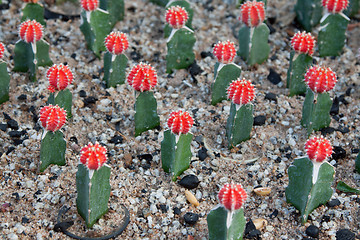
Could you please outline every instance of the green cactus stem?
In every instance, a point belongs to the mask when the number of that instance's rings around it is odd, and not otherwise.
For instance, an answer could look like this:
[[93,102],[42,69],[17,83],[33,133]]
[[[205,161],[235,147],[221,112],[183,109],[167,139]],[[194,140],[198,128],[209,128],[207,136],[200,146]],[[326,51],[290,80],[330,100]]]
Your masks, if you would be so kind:
[[66,118],[68,119],[72,117],[72,95],[69,89],[64,89],[66,90],[62,90],[54,94],[55,93],[50,93],[50,95],[48,99],[47,104],[57,105],[65,110],[66,110],[67,115]]
[[113,27],[117,22],[118,22],[123,20],[124,18],[125,13],[124,0],[100,0],[100,8],[104,10],[108,11],[108,12],[110,16],[110,22]]
[[157,104],[156,100],[152,91],[146,91],[144,92],[139,92],[139,94],[137,98],[136,97],[135,109],[136,113],[135,114],[135,136],[137,136],[144,132],[148,130],[153,129],[160,125],[160,119],[157,113]]
[[317,131],[321,129],[330,125],[331,120],[330,113],[332,102],[330,98],[329,93],[326,92],[318,94],[314,94],[310,89],[307,89],[306,95],[303,107],[301,125],[306,128],[309,136],[312,131]]
[[191,143],[193,136],[191,133],[181,134],[178,136],[171,132],[171,130],[164,131],[164,138],[161,144],[161,151],[162,167],[165,172],[169,173],[173,173],[172,181],[176,181],[178,176],[180,176],[185,170],[189,168],[192,154],[191,153]]
[[339,181],[336,187],[336,190],[347,193],[351,193],[360,194],[360,190],[353,188],[348,185],[344,182],[343,181]]
[[335,173],[334,168],[327,162],[320,163],[316,162],[315,164],[307,157],[295,159],[295,160],[292,166],[290,166],[288,170],[289,180],[289,184],[285,191],[287,202],[292,204],[295,208],[299,210],[301,215],[301,222],[304,224],[307,220],[310,213],[321,204],[325,204],[331,197],[333,193],[331,186],[333,182]]
[[355,161],[355,168],[358,173],[360,173],[360,152],[359,152]]
[[97,10],[90,12],[83,11],[81,14],[82,23],[80,29],[84,36],[87,43],[87,47],[94,52],[95,55],[100,58],[100,52],[105,50],[104,40],[111,31],[113,27],[111,22],[109,13],[101,9],[97,9]]
[[88,168],[82,164],[78,164],[78,170],[76,176],[77,196],[76,203],[78,212],[85,221],[87,227],[90,228],[95,224],[97,220],[101,218],[108,210],[108,205],[110,194],[111,187],[110,186],[110,174],[111,170],[108,166],[104,165],[100,169],[96,170],[88,170]]
[[257,63],[260,64],[264,62],[267,59],[270,52],[270,47],[268,43],[268,39],[270,31],[266,24],[263,23],[258,26],[254,28],[250,28],[246,26],[242,27],[239,31],[238,39],[239,41],[239,49],[236,53],[243,58],[249,65],[253,65]]
[[[53,63],[49,56],[49,45],[46,41],[42,40],[36,42],[36,48],[32,43],[27,43],[21,40],[20,40],[15,44],[15,48],[14,50],[15,54],[14,59],[15,67],[14,65],[13,71],[18,72],[29,72],[29,79],[32,81],[36,81],[36,70],[38,66],[51,66]],[[34,49],[37,49],[35,54],[36,58],[34,56]]]
[[253,105],[249,103],[241,106],[231,103],[230,113],[229,117],[227,121],[226,130],[228,141],[228,147],[231,148],[244,141],[250,139],[250,135],[253,125]]
[[347,8],[347,9],[344,10],[344,14],[345,14],[349,17],[353,17],[359,12],[360,8],[360,1],[358,0],[349,0],[349,4]]
[[291,51],[290,56],[290,65],[287,74],[287,87],[289,88],[290,92],[290,96],[305,94],[307,89],[307,87],[304,81],[304,74],[305,76],[306,71],[312,63],[313,60],[312,57],[307,54],[302,53],[297,56],[294,61],[295,51]]
[[195,55],[193,51],[193,47],[196,40],[193,31],[185,27],[178,30],[172,30],[174,31],[173,35],[169,37],[167,44],[166,68],[166,73],[171,73],[175,69],[185,69],[189,67],[193,63],[195,59]]
[[151,2],[158,5],[162,7],[166,7],[167,3],[168,5],[169,0],[150,0],[150,2]]
[[5,62],[1,61],[0,62],[0,104],[1,104],[9,100],[9,91],[10,77],[7,70],[7,66]]
[[323,6],[322,8],[321,0],[297,0],[295,7],[296,18],[297,20],[307,32],[311,32],[312,28],[317,25],[318,25],[322,16]]
[[44,7],[41,5],[37,3],[27,3],[25,7],[23,8],[22,13],[22,17],[21,22],[28,20],[35,20],[41,24],[41,25],[46,26],[46,23],[44,17]]
[[326,18],[326,16],[321,20],[319,33],[318,38],[319,53],[321,57],[328,56],[336,56],[340,55],[345,44],[346,38],[345,33],[350,19],[343,14],[329,14]]
[[126,77],[126,69],[128,61],[128,59],[124,54],[116,55],[112,55],[111,53],[107,52],[104,55],[104,75],[103,80],[105,81],[107,88],[112,87],[116,87],[117,84],[124,84]]
[[212,85],[212,95],[211,104],[214,105],[224,100],[227,100],[227,89],[231,82],[239,77],[241,73],[241,68],[237,65],[232,63],[224,65],[217,62],[215,65],[215,81]]
[[[166,5],[166,9],[170,8],[172,6],[179,6],[184,7],[188,14],[188,19],[186,22],[185,27],[186,25],[189,29],[193,30],[192,25],[193,14],[193,10],[191,7],[190,3],[186,0],[177,0],[175,1],[171,1]],[[164,28],[164,37],[167,38],[170,36],[172,29],[172,28],[167,22]]]
[[65,157],[66,146],[66,142],[64,139],[63,132],[59,131],[54,132],[48,131],[45,136],[42,140],[41,142],[40,157],[40,172],[43,172],[49,165],[54,164],[61,166],[63,166],[66,164]]
[[234,211],[230,211],[226,210],[223,206],[220,205],[215,208],[211,210],[207,217],[207,221],[209,233],[209,240],[242,240],[245,228],[246,222],[244,216],[244,212],[243,208]]

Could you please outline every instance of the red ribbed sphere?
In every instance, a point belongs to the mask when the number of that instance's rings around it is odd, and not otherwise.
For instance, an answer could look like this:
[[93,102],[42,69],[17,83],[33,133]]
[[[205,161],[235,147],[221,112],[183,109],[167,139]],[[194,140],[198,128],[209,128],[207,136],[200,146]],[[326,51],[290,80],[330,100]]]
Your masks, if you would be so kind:
[[255,1],[248,1],[241,5],[241,9],[240,20],[244,23],[249,27],[256,27],[262,23],[264,23],[263,22],[265,18],[265,14],[264,3],[262,2],[258,2],[254,0]]
[[51,92],[63,90],[70,84],[72,83],[73,79],[73,75],[71,71],[68,67],[68,66],[61,64],[58,65],[54,64],[47,72],[47,78],[50,84],[49,89]]
[[82,8],[86,11],[92,11],[96,10],[99,6],[99,0],[81,0],[81,4]]
[[188,112],[179,110],[180,111],[175,111],[171,113],[167,123],[168,126],[174,134],[187,134],[192,126],[194,122],[193,119]]
[[28,20],[20,24],[19,31],[19,35],[22,40],[28,43],[34,43],[42,38],[43,34],[43,26],[35,20]]
[[236,52],[234,43],[228,40],[223,42],[219,42],[214,46],[213,53],[216,58],[217,58],[220,63],[226,64],[231,63],[234,59],[236,55]]
[[349,1],[347,0],[322,0],[322,4],[329,12],[333,13],[337,13],[341,12],[347,8],[349,3]]
[[320,93],[327,92],[333,89],[337,81],[337,78],[335,73],[328,67],[329,68],[318,66],[312,66],[306,72],[304,81],[313,92]]
[[148,91],[154,88],[157,83],[157,74],[154,68],[148,64],[142,63],[140,63],[132,68],[127,78],[129,85],[133,87],[136,91]]
[[241,105],[247,104],[253,100],[255,96],[255,90],[254,86],[249,80],[243,79],[242,80],[238,79],[231,83],[227,90],[228,99],[232,100],[232,102],[236,104]]
[[111,54],[118,55],[123,54],[128,47],[129,46],[128,39],[126,34],[121,32],[112,32],[106,37],[105,41],[105,45],[107,49],[107,51],[111,53]]
[[81,151],[80,162],[85,165],[88,169],[93,170],[97,170],[102,167],[105,162],[106,164],[107,159],[106,152],[107,154],[107,149],[103,146],[96,142],[95,144],[90,143],[86,146],[81,149]]
[[236,184],[233,183],[229,184],[225,184],[221,189],[218,194],[218,197],[220,202],[227,210],[232,211],[240,209],[244,203],[247,198],[247,194],[245,190],[243,188],[241,184]]
[[5,49],[3,43],[0,42],[0,59],[2,59],[3,58]]
[[315,44],[315,40],[311,33],[301,32],[297,32],[293,37],[291,41],[291,45],[294,50],[298,52],[310,55],[312,55],[314,51]]
[[175,29],[179,29],[183,27],[188,19],[188,14],[185,8],[178,6],[172,6],[168,9],[167,9],[165,18],[167,23],[173,28]]
[[330,141],[326,139],[321,136],[322,137],[314,137],[308,140],[305,145],[305,149],[308,156],[310,160],[317,162],[321,162],[325,160],[331,156],[332,154],[332,147]]
[[58,105],[54,106],[50,104],[50,105],[42,107],[40,111],[40,121],[42,125],[47,131],[51,131],[54,132],[59,130],[65,124],[66,120],[66,112],[62,107],[61,109]]

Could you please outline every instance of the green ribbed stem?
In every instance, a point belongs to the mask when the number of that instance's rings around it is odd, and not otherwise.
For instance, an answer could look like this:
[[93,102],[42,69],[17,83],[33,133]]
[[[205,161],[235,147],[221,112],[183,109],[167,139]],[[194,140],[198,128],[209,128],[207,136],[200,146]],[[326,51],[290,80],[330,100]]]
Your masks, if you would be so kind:
[[303,27],[307,32],[311,32],[313,27],[314,27],[319,24],[320,20],[322,16],[323,6],[322,8],[321,0],[297,0],[297,2],[294,9],[295,11],[297,20]]
[[25,7],[23,8],[22,13],[23,14],[22,17],[21,22],[23,22],[27,20],[35,20],[41,24],[42,24],[45,28],[46,24],[44,17],[44,7],[41,5],[37,3],[27,3]]
[[307,70],[312,63],[313,60],[312,57],[306,54],[299,54],[294,61],[293,58],[295,52],[293,50],[291,53],[290,62],[290,66],[288,70],[287,79],[287,87],[289,88],[290,92],[290,96],[298,95],[306,93],[307,87],[304,81],[304,76]]
[[9,92],[10,76],[8,73],[7,68],[7,64],[4,62],[0,60],[0,104],[1,104],[9,100]]
[[66,164],[65,157],[66,146],[66,142],[64,139],[63,132],[59,131],[54,132],[48,131],[45,136],[42,140],[41,142],[40,155],[40,171],[43,172],[49,165],[54,164],[61,166],[63,166]]
[[123,54],[118,55],[114,57],[111,53],[107,52],[104,55],[104,74],[103,81],[105,81],[107,88],[112,87],[116,88],[115,87],[119,84],[124,84],[126,77],[126,69],[128,61],[128,58]]
[[100,0],[100,8],[104,10],[108,11],[108,12],[110,16],[110,24],[113,26],[118,22],[123,20],[124,19],[125,11],[124,0]]
[[160,119],[157,113],[157,104],[156,100],[152,91],[148,91],[144,92],[139,92],[137,99],[136,97],[135,109],[136,113],[135,114],[135,136],[137,136],[144,132],[148,130],[153,129],[160,125]]

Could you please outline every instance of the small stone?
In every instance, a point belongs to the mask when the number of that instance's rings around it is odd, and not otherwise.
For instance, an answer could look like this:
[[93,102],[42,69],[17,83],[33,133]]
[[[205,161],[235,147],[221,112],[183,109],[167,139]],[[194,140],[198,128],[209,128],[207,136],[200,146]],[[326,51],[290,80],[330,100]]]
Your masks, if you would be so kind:
[[314,225],[310,225],[309,228],[308,226],[305,232],[308,236],[315,238],[318,238],[319,234],[319,228]]
[[195,213],[189,212],[185,214],[184,217],[184,221],[188,224],[192,225],[196,223],[198,221],[199,217],[199,215]]
[[205,58],[209,56],[210,57],[212,57],[212,53],[210,51],[204,52],[206,51],[203,51],[200,53],[201,57],[201,58]]
[[262,218],[258,218],[260,219],[255,219],[253,222],[257,230],[259,230],[265,227],[265,225],[266,227],[268,223],[267,220],[266,220]]
[[355,240],[355,233],[354,233],[347,229],[341,229],[336,232],[336,240]]
[[281,76],[275,71],[271,68],[270,67],[270,72],[268,76],[267,77],[268,80],[272,83],[276,85],[277,84],[281,82]]
[[335,115],[339,114],[339,100],[337,96],[336,96],[333,101],[333,102],[330,112],[331,115]]
[[130,167],[132,162],[132,155],[130,153],[126,153],[125,155],[124,153],[124,166],[126,167]]
[[8,133],[11,138],[19,138],[23,135],[22,131],[11,131]]
[[123,137],[118,135],[117,135],[113,137],[108,141],[111,143],[116,144],[114,145],[121,144],[123,143]]
[[93,96],[90,96],[86,98],[85,97],[84,102],[85,106],[89,105],[90,104],[95,104],[98,99],[97,98]]
[[260,126],[264,125],[266,120],[266,116],[262,115],[260,115],[255,117],[254,118],[254,125],[256,126]]
[[85,98],[87,95],[85,91],[84,90],[80,90],[79,92],[79,96]]
[[7,124],[0,124],[0,130],[4,131],[5,132],[6,132],[7,126]]
[[349,128],[344,126],[341,126],[337,129],[335,130],[338,131],[342,133],[343,134],[349,133],[350,131],[350,129]]
[[342,203],[338,200],[340,199],[334,199],[330,200],[327,204],[327,206],[332,208],[333,207],[338,206]]
[[275,101],[273,102],[277,103],[277,95],[273,93],[269,92],[270,93],[266,93],[265,98],[266,99],[271,101]]
[[21,219],[22,224],[25,224],[31,222],[28,220],[30,219],[26,217],[22,217],[22,221]]
[[197,75],[198,75],[203,72],[203,71],[199,65],[195,62],[189,66],[189,70],[190,74],[193,78]]
[[254,191],[256,195],[262,196],[266,196],[270,194],[271,192],[271,188],[267,187],[259,187],[257,188],[256,188],[252,191]]
[[272,219],[276,217],[277,217],[277,216],[279,212],[276,208],[269,216],[271,220]]
[[12,119],[7,122],[7,126],[12,129],[17,130],[19,129],[19,126],[16,120]]
[[208,157],[207,150],[205,147],[201,147],[201,149],[199,149],[198,153],[198,157],[200,161],[203,161]]
[[168,206],[167,208],[166,204],[160,204],[159,207],[162,212],[162,213],[166,213],[168,210]]
[[26,100],[27,99],[27,95],[23,94],[20,95],[20,97],[19,95],[17,99],[21,101]]
[[332,134],[335,130],[334,128],[330,127],[327,127],[323,128],[320,130],[322,135],[325,136],[328,134]]
[[198,176],[192,175],[186,175],[188,176],[184,176],[178,183],[180,183],[178,184],[188,189],[192,189],[196,188],[199,184],[200,182],[198,178],[196,177]]
[[246,225],[244,235],[249,238],[250,237],[246,235],[249,235],[251,232],[256,231],[256,227],[251,219],[246,223]]
[[194,206],[197,207],[199,206],[199,202],[198,201],[194,195],[195,194],[192,194],[189,190],[185,190],[185,196],[189,203],[190,203]]
[[153,156],[150,154],[140,154],[142,155],[137,155],[137,158],[140,160],[146,160],[147,162],[151,162],[153,160]]
[[336,160],[345,158],[346,156],[346,152],[342,147],[338,146],[334,146],[333,149],[332,158]]
[[173,213],[176,215],[180,215],[181,213],[181,212],[180,208],[176,207],[173,208]]

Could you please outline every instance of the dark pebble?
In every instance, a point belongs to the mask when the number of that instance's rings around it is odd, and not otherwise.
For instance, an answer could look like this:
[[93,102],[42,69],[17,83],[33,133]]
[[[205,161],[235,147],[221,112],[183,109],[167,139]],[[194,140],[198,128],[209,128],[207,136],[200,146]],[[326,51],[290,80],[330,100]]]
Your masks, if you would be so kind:
[[276,208],[269,216],[271,220],[272,219],[276,217],[277,217],[277,216],[279,212]]
[[202,145],[204,144],[203,140],[203,136],[199,135],[200,136],[196,136],[194,140],[198,143]]
[[331,115],[335,115],[339,114],[339,101],[338,97],[335,97],[333,101],[333,102],[330,112]]
[[198,176],[192,175],[189,175],[185,176],[178,182],[181,186],[186,188],[188,189],[192,189],[196,188],[199,184],[200,182],[198,178],[196,177]]
[[[11,194],[13,195],[11,196],[14,196],[16,200],[20,200],[20,197],[18,193],[16,192]],[[19,182],[18,181],[18,183],[19,183]]]
[[9,147],[6,153],[6,155],[10,154],[11,152],[15,150],[15,147],[11,146],[12,147]]
[[194,63],[189,66],[189,71],[191,76],[195,83],[197,83],[197,79],[194,77],[202,73],[203,71],[199,65],[194,61]]
[[200,161],[203,161],[208,157],[207,150],[205,147],[201,147],[198,152],[198,157]]
[[0,130],[4,131],[5,132],[6,132],[7,126],[7,124],[0,124]]
[[19,126],[16,120],[12,119],[7,122],[7,126],[12,129],[17,130],[19,129]]
[[22,224],[30,223],[29,222],[29,218],[25,217],[22,217],[22,221],[21,219]]
[[338,146],[334,146],[333,149],[332,158],[336,160],[345,158],[346,156],[346,152],[342,147]]
[[207,52],[203,51],[200,53],[201,57],[201,58],[205,58],[209,56],[212,57],[212,53],[209,51]]
[[139,62],[139,61],[142,57],[140,53],[135,50],[133,50],[130,54],[131,59],[135,61],[135,62]]
[[264,125],[266,120],[266,116],[262,115],[260,115],[255,117],[254,118],[254,125],[256,126],[260,126]]
[[332,134],[335,130],[334,128],[330,127],[327,127],[323,128],[320,130],[322,135],[324,136],[328,134]]
[[192,225],[196,223],[198,221],[199,217],[199,215],[195,213],[189,212],[185,214],[184,217],[184,221],[188,224]]
[[339,102],[341,102],[345,105],[349,104],[350,103],[346,100],[345,99],[345,94],[344,96],[343,94],[339,96]]
[[85,97],[84,102],[85,106],[89,105],[90,104],[95,104],[98,99],[97,98],[93,96],[90,96],[86,98]]
[[168,211],[168,207],[164,204],[160,204],[159,207],[162,212],[162,213],[166,213]]
[[281,82],[281,78],[279,74],[271,68],[270,67],[270,72],[268,76],[267,77],[268,80],[272,83],[276,85],[277,84]]
[[11,120],[12,119],[7,113],[3,112],[3,117],[4,115],[5,120]]
[[86,92],[84,90],[80,90],[79,92],[79,96],[84,98],[85,97],[87,96]]
[[27,99],[27,95],[23,94],[20,95],[20,97],[19,95],[17,99],[21,101],[26,100]]
[[327,206],[332,208],[333,207],[338,206],[342,203],[338,200],[340,199],[334,199],[330,200],[328,203],[327,201]]
[[[256,231],[258,231],[255,226],[252,220],[250,219],[246,224],[244,235],[246,238],[250,238],[249,234],[250,235],[251,234],[253,236],[257,236]],[[259,235],[261,234],[260,232]]]
[[70,141],[76,143],[74,144],[78,144],[78,138],[77,140],[76,136],[71,136],[73,137],[70,137],[69,141],[70,139]]
[[313,225],[311,225],[308,227],[307,228],[305,232],[308,236],[315,238],[318,238],[319,234],[319,228]]
[[147,162],[151,162],[153,160],[153,156],[150,154],[140,154],[142,155],[137,155],[137,158],[140,160],[144,160],[144,158]]
[[73,55],[72,53],[70,57],[74,59],[76,58],[76,53],[73,53]]
[[119,135],[116,135],[110,139],[109,142],[115,144],[115,145],[120,144],[124,143],[123,142],[123,137]]
[[26,134],[26,131],[11,131],[8,133],[11,138],[19,138],[23,135]]
[[270,93],[266,93],[265,98],[266,99],[271,101],[275,101],[273,102],[277,103],[277,95],[273,93],[269,92]]
[[181,212],[180,208],[176,207],[173,208],[173,213],[176,215],[180,215],[181,213]]
[[336,232],[336,239],[339,240],[355,240],[355,235],[354,233],[347,229],[341,229]]
[[268,27],[270,31],[270,34],[272,34],[276,32],[276,29],[273,27],[271,27],[273,26],[267,23],[266,24]]
[[350,131],[350,129],[349,128],[344,126],[340,126],[336,131],[338,131],[342,133],[343,134],[349,133]]
[[23,143],[24,140],[22,139],[15,139],[17,138],[13,139],[13,143],[16,147],[17,146]]

